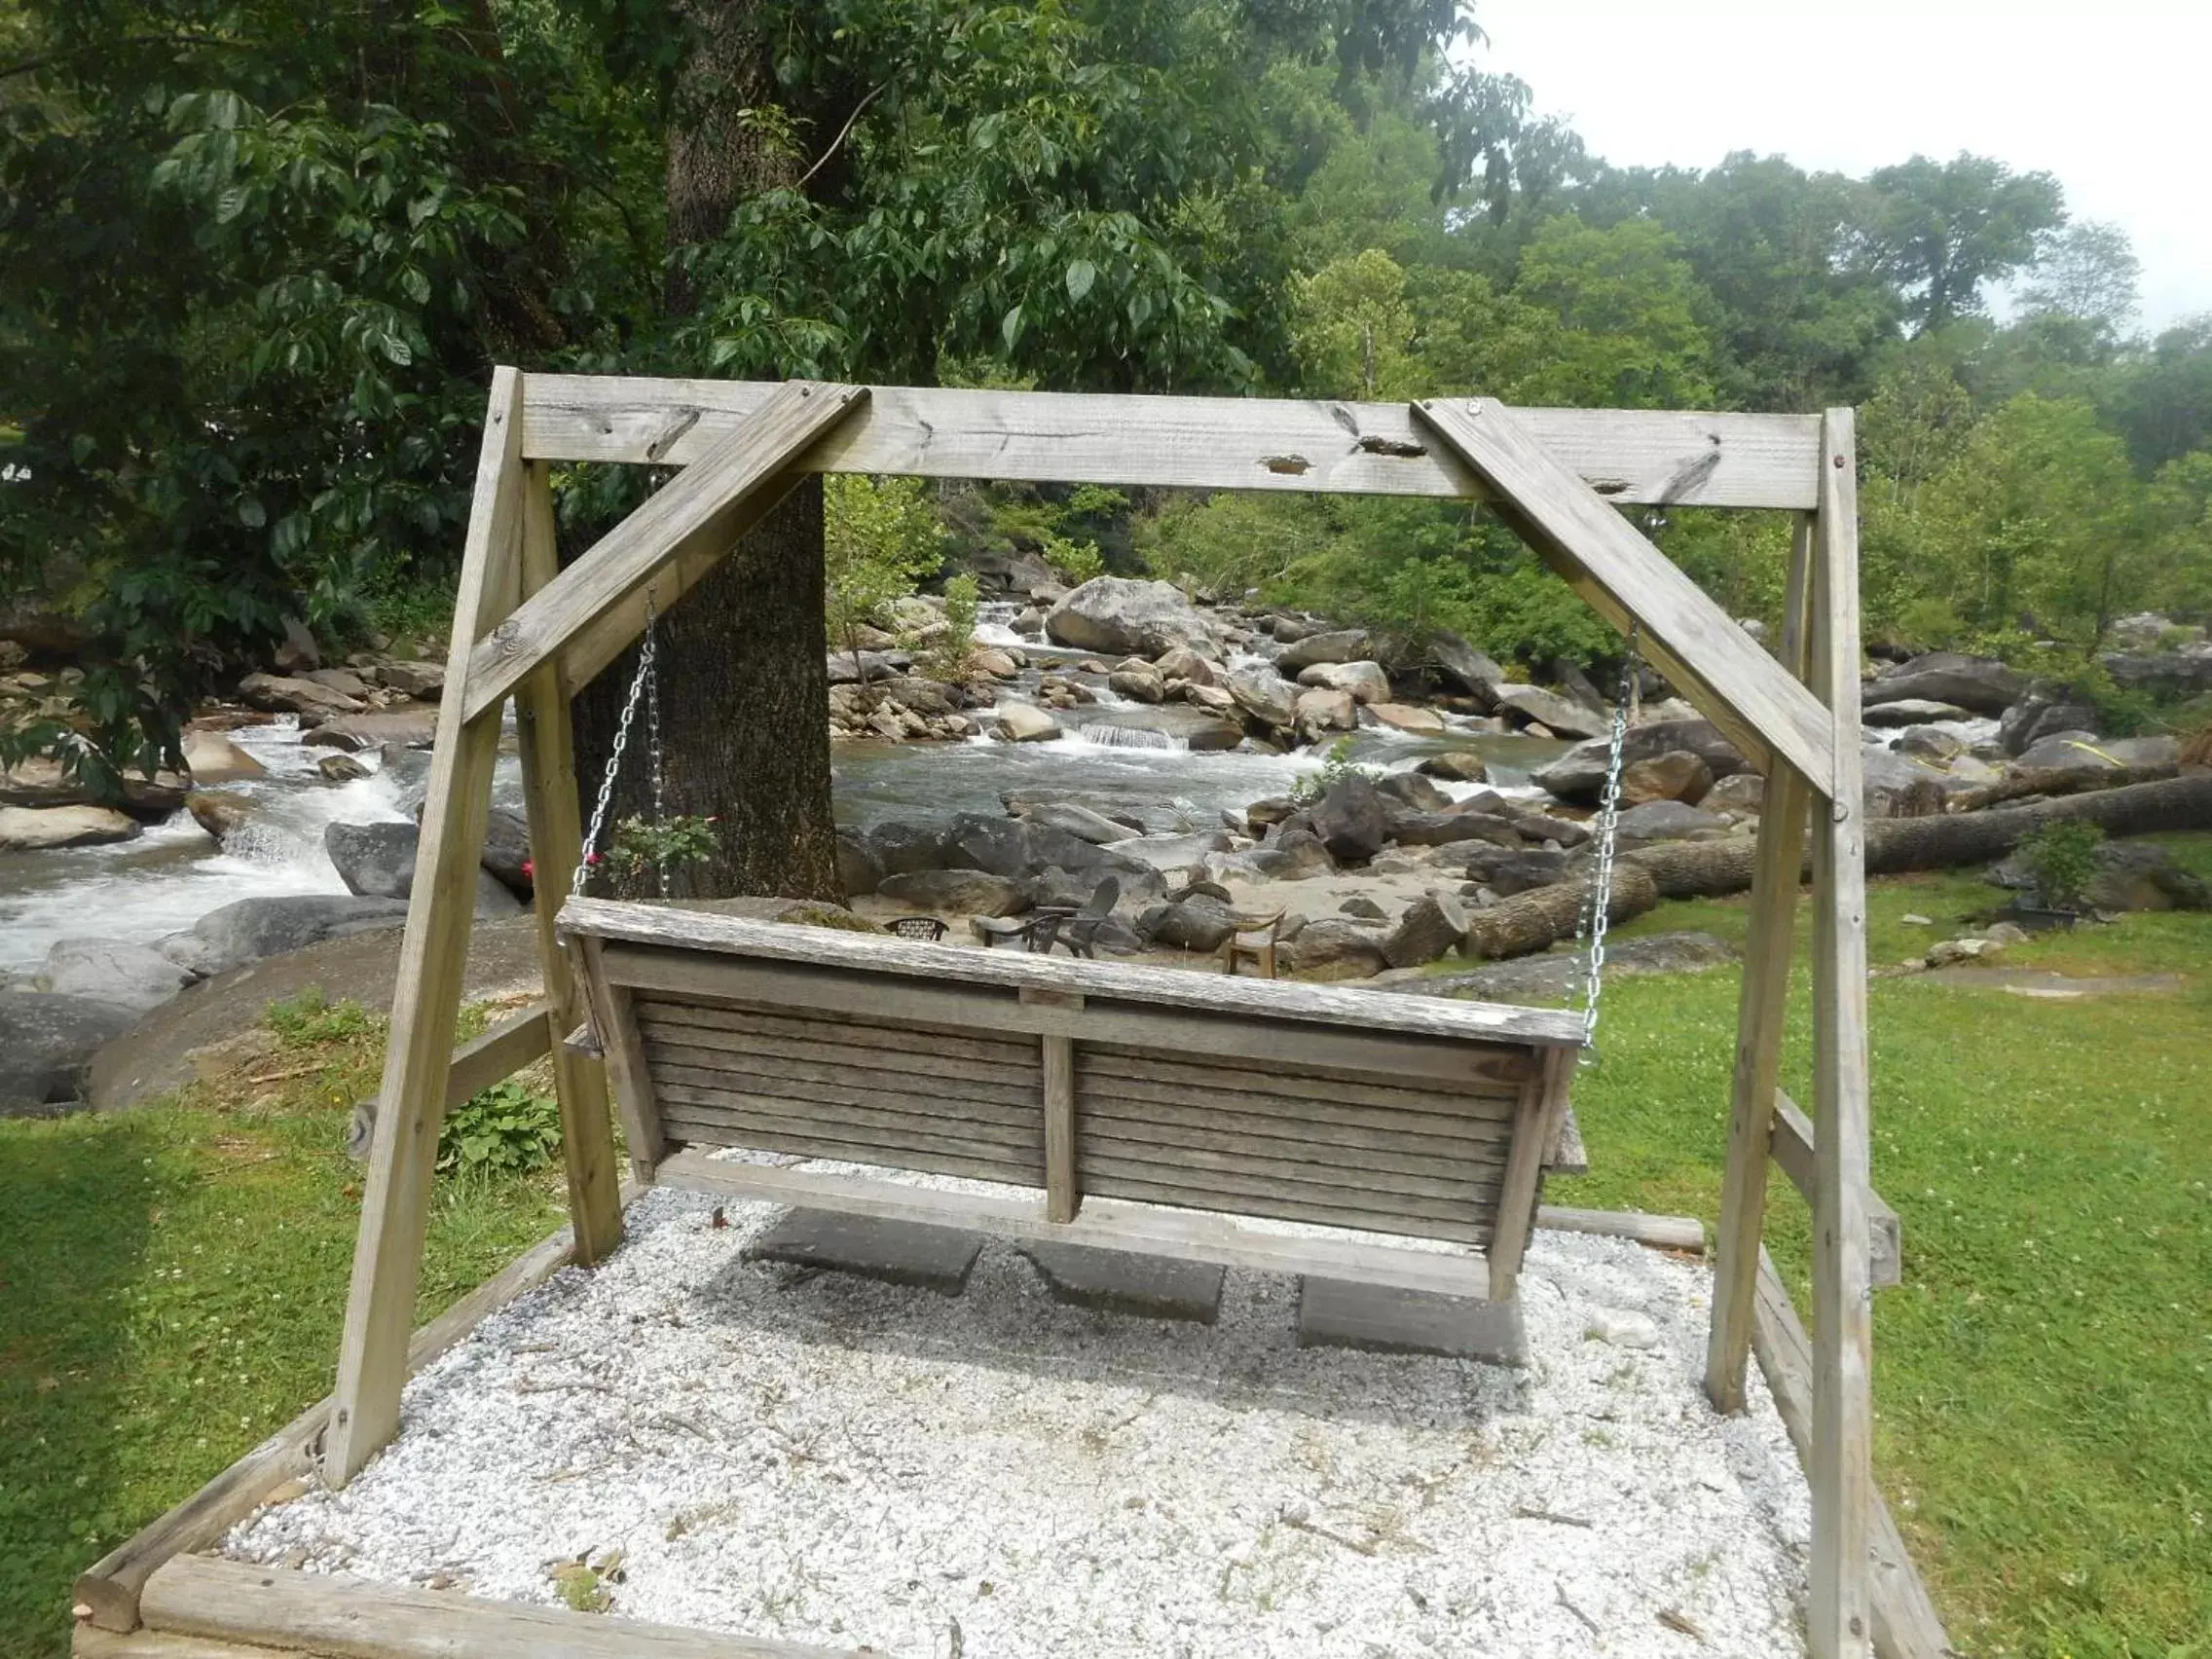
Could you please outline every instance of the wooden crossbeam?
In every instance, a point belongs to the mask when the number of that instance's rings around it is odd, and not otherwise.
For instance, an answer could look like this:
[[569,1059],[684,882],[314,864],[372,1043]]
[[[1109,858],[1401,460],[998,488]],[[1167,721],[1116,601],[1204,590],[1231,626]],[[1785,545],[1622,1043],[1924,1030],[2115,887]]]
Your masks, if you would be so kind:
[[1493,495],[1495,510],[1598,610],[1624,632],[1639,625],[1645,653],[1754,762],[1777,756],[1825,796],[1835,787],[1831,720],[1816,700],[1688,577],[1620,516],[1610,503],[1551,455],[1516,414],[1493,400],[1428,400],[1414,405],[1423,424],[1462,457]]
[[[1775,1091],[1772,1156],[1810,1204],[1816,1191],[1816,1161],[1813,1124],[1786,1092]],[[1869,1233],[1870,1279],[1875,1288],[1894,1287],[1901,1282],[1901,1221],[1897,1212],[1871,1189],[1864,1198]]]
[[663,611],[720,560],[742,535],[775,506],[803,474],[796,461],[822,435],[867,399],[866,387],[793,381],[775,389],[758,408],[564,571],[547,581],[473,647],[463,709],[471,723],[491,715],[542,664],[558,661],[561,686],[571,695],[643,634],[647,597]]
[[[1454,498],[1482,494],[1481,484],[1458,458],[1419,426],[1405,403],[1036,392],[885,386],[801,461],[817,470],[1006,481]],[[1515,413],[1546,450],[1612,502],[1810,509],[1817,499],[1818,418],[1804,415],[1523,408]],[[753,417],[776,389],[774,383],[532,374],[526,386],[525,456],[534,460],[691,465]]]

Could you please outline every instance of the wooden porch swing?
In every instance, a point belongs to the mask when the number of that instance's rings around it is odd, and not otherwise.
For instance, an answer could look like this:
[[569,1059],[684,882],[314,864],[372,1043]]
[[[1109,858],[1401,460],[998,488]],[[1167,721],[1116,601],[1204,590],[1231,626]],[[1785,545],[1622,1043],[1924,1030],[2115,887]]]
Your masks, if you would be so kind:
[[[621,1241],[624,1199],[610,1133],[610,1080],[638,1180],[1509,1302],[1584,1022],[1560,1013],[952,947],[571,896],[582,840],[569,701],[809,472],[1484,498],[1767,775],[1745,966],[1705,1387],[1718,1411],[1739,1411],[1754,1344],[1808,1473],[1814,1505],[1808,1639],[1814,1657],[1939,1655],[1944,1638],[1871,1480],[1869,1155],[1853,417],[1511,409],[1485,399],[1382,405],[539,376],[499,368],[493,380],[334,1395],[80,1579],[82,1651],[145,1654],[101,1634],[138,1627],[311,1649],[272,1577],[196,1556],[315,1451],[328,1483],[345,1484],[398,1431],[402,1383],[424,1355],[564,1263],[596,1264]],[[437,1139],[446,1107],[551,1050],[573,1229],[410,1346]],[[457,1052],[453,1041],[502,712],[515,702],[535,863],[545,999]],[[1664,502],[1788,510],[1797,521],[1783,641],[1770,656],[1615,510]],[[567,570],[557,567],[549,465],[581,461],[681,466],[681,472]],[[1815,896],[1813,1127],[1777,1094],[1794,913],[1809,827]],[[1808,1337],[1761,1248],[1770,1155],[1814,1207],[1814,1316]],[[974,1198],[710,1158],[719,1144],[949,1173],[1040,1189],[1036,1199]],[[1236,1227],[1236,1215],[1279,1217],[1451,1241],[1450,1252],[1324,1241]],[[223,1624],[187,1604],[224,1597],[248,1610]],[[589,1021],[606,1063],[562,1040]]]

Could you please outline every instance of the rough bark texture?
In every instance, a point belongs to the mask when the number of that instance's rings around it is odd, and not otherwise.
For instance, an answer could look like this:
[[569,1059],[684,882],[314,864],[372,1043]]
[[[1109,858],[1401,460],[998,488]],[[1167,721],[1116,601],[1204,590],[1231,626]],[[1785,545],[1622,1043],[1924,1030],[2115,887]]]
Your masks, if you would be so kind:
[[[670,892],[679,897],[776,896],[842,901],[830,791],[822,483],[810,478],[670,611],[659,636],[666,814],[719,817],[722,855],[672,875]],[[673,91],[667,163],[668,235],[678,249],[718,238],[747,196],[794,181],[797,163],[743,112],[777,101],[759,0],[689,0],[679,7],[688,46]],[[589,813],[635,657],[626,656],[577,700],[579,781]],[[651,811],[642,729],[635,731],[613,817]],[[682,266],[671,266],[666,299],[673,314],[693,310],[699,298]]]
[[2036,769],[2014,772],[1982,788],[1962,792],[1950,802],[1953,812],[1978,811],[2028,796],[2055,796],[2105,791],[2177,776],[2178,764],[2136,766],[2099,772],[2084,770]]
[[[1871,821],[1867,828],[1866,866],[1869,874],[1885,874],[1966,866],[1999,860],[2037,830],[2053,822],[2086,822],[2117,837],[2212,827],[2212,774],[2198,774],[2051,799],[2033,805],[1930,817]],[[1749,837],[1722,841],[1665,843],[1622,856],[1651,875],[1662,898],[1722,896],[1750,889],[1755,851]]]
[[[1587,877],[1548,885],[1507,898],[1485,909],[1469,912],[1463,954],[1483,958],[1503,958],[1532,953],[1575,935],[1586,894]],[[1649,872],[1624,859],[1616,864],[1608,915],[1615,924],[1650,910],[1658,903],[1659,889]]]

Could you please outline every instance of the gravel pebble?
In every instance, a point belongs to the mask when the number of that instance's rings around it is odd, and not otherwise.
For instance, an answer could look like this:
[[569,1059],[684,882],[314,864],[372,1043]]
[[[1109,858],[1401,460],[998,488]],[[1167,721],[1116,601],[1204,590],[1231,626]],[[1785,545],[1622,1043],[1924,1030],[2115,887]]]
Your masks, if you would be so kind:
[[[1799,1655],[1810,1507],[1805,1484],[1755,1367],[1747,1416],[1717,1419],[1699,1390],[1712,1277],[1705,1269],[1617,1239],[1539,1233],[1521,1276],[1532,1359],[1529,1370],[1295,1346],[1296,1281],[1232,1271],[1212,1328],[1056,1305],[1032,1266],[1002,1242],[987,1245],[960,1298],[737,1259],[776,1207],[713,1199],[653,1190],[632,1207],[627,1244],[595,1272],[569,1270],[489,1320],[408,1385],[403,1435],[340,1494],[318,1489],[245,1521],[225,1543],[235,1559],[554,1603],[550,1563],[624,1552],[610,1610],[636,1618],[901,1655],[1379,1659],[1382,1656]],[[1648,1349],[1589,1338],[1599,1319],[1653,1327]],[[1665,1612],[1696,1625],[1703,1641],[1661,1622]]]

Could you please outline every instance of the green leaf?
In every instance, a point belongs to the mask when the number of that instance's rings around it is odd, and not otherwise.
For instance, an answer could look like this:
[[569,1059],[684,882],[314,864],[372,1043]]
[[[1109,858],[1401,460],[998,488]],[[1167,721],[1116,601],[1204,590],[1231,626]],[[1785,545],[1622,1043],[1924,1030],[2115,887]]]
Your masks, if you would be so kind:
[[1065,279],[1067,292],[1071,302],[1080,303],[1091,288],[1096,276],[1096,267],[1088,260],[1080,258],[1070,262],[1066,269]]
[[246,204],[246,193],[242,186],[233,186],[219,193],[216,203],[216,223],[227,224],[240,216]]
[[1002,334],[1007,350],[1011,352],[1014,348],[1021,332],[1023,308],[1017,304],[1007,313],[1002,320]]
[[405,339],[397,334],[385,335],[382,345],[385,355],[395,365],[406,366],[412,364],[412,350]]
[[267,512],[262,502],[256,498],[248,496],[241,499],[238,508],[239,519],[246,528],[258,530],[267,524]]

